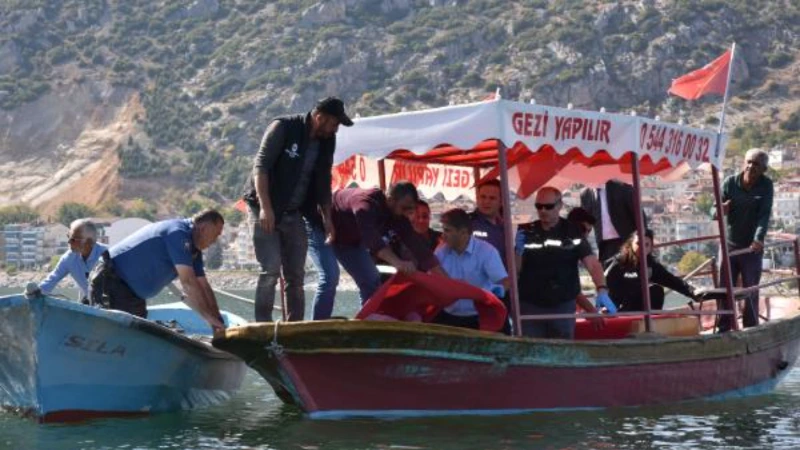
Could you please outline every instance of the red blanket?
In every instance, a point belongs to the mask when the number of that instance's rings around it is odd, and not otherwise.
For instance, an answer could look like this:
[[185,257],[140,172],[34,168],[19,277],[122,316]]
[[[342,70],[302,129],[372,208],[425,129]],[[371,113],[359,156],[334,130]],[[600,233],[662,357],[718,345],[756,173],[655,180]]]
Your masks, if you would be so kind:
[[412,274],[398,273],[384,283],[364,305],[356,316],[357,319],[363,319],[375,313],[389,316],[402,320],[411,313],[418,313],[425,322],[430,322],[443,309],[460,299],[469,299],[474,301],[479,315],[480,330],[497,331],[502,328],[507,316],[506,307],[495,295],[461,281],[433,274],[418,272]]

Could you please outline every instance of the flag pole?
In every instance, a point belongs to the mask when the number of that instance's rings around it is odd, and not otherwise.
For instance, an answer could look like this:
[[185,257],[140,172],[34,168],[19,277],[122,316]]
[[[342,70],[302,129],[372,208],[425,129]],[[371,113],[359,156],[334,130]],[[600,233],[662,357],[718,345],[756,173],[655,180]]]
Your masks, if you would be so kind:
[[[731,47],[731,53],[726,82],[726,88],[724,92],[723,101],[718,132],[718,138],[721,138],[724,131],[724,127],[726,108],[729,97],[729,94],[735,58],[736,45],[734,41]],[[721,139],[718,139],[715,148],[715,158],[718,158],[721,145]]]
[[[722,196],[719,175],[719,171],[712,163],[712,175],[716,209],[716,216],[719,229],[721,261],[722,270],[720,275],[723,279],[722,282],[726,291],[726,310],[733,311],[732,324],[732,330],[739,330],[737,315],[736,304],[733,294],[733,282],[730,270],[730,258],[727,243],[727,233],[722,203]],[[731,47],[731,52],[726,83],[726,87],[724,93],[716,144],[714,152],[714,161],[718,161],[721,149],[724,129],[726,108],[728,100],[733,70],[736,46],[735,41]]]

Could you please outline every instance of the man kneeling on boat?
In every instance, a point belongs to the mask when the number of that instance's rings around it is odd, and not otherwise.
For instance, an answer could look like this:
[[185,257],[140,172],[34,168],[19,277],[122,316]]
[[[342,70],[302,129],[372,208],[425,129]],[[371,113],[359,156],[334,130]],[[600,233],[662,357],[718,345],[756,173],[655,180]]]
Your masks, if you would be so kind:
[[[560,217],[562,202],[561,191],[552,187],[543,187],[537,192],[535,205],[539,220],[519,226],[516,238],[517,265],[519,273],[518,281],[521,314],[530,315],[574,314],[576,310],[576,300],[581,292],[578,268],[578,261],[586,267],[597,289],[596,305],[615,308],[609,297],[602,266],[585,238],[585,232],[574,223]],[[522,334],[529,337],[573,339],[575,329],[575,318],[560,319],[527,320],[522,323]]]
[[89,283],[88,281],[89,275],[103,252],[108,248],[104,245],[97,242],[97,227],[93,222],[87,219],[80,219],[72,222],[68,236],[69,249],[63,254],[55,268],[39,286],[40,291],[46,294],[51,293],[62,279],[68,274],[72,277],[79,289],[79,298],[83,301],[88,302]]
[[[472,236],[472,220],[469,214],[462,209],[456,208],[446,211],[441,217],[444,244],[438,247],[435,253],[443,269],[451,278],[458,279],[491,292],[501,299],[509,286],[509,277],[498,252],[490,243]],[[437,324],[479,329],[479,317],[473,300],[461,299],[443,309],[432,321]]]
[[202,251],[215,242],[221,233],[224,225],[224,217],[216,210],[204,210],[190,219],[177,219],[161,221],[146,226],[103,253],[101,262],[95,270],[91,283],[91,302],[113,309],[123,311],[142,317],[147,317],[146,300],[155,296],[178,277],[185,294],[183,300],[215,329],[223,329],[224,325],[215,296],[205,276]]
[[[435,256],[423,238],[415,232],[408,217],[415,210],[419,197],[415,186],[407,181],[399,181],[389,188],[388,196],[378,189],[349,188],[340,190],[333,195],[332,220],[336,231],[333,248],[339,262],[351,276],[359,288],[362,305],[372,296],[381,284],[380,274],[374,261],[373,256],[390,264],[400,272],[411,273],[421,270],[444,275]],[[396,234],[399,240],[407,247],[418,262],[419,267],[413,262],[403,260],[392,250],[383,238],[391,233]]]

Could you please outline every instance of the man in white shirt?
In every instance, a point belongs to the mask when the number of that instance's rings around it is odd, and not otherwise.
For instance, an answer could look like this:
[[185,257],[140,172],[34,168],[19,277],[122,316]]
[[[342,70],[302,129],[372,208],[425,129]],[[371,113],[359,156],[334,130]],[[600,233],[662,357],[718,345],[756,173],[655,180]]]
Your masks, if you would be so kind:
[[[438,247],[435,253],[443,269],[449,277],[467,282],[472,285],[490,291],[501,299],[509,285],[509,278],[498,252],[490,243],[473,236],[472,221],[469,214],[458,208],[454,208],[441,215],[443,244]],[[478,329],[480,324],[477,310],[472,300],[462,299],[445,308],[433,321],[438,324]]]
[[622,244],[636,229],[636,216],[639,212],[634,210],[634,191],[632,186],[618,180],[609,180],[600,188],[594,189],[586,188],[581,191],[580,198],[581,207],[594,216],[597,220],[594,229],[600,261],[604,263],[617,254]]
[[46,294],[51,293],[58,283],[68,274],[72,277],[79,289],[79,299],[83,300],[88,298],[88,278],[90,273],[102,254],[108,247],[97,242],[97,226],[88,219],[80,219],[72,222],[68,236],[69,249],[63,254],[55,268],[39,285],[39,289]]

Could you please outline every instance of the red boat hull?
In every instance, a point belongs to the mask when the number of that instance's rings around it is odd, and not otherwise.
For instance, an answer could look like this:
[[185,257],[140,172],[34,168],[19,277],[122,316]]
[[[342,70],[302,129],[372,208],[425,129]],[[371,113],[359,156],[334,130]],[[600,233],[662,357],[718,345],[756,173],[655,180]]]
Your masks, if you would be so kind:
[[788,372],[777,368],[788,358],[796,358],[797,346],[793,349],[782,348],[765,351],[746,357],[665,365],[657,364],[576,369],[565,367],[503,367],[492,364],[410,356],[326,355],[288,357],[284,364],[293,366],[292,382],[298,390],[304,410],[312,414],[324,412],[347,414],[383,411],[430,413],[440,411],[515,411],[630,406],[668,403],[708,397],[725,393],[748,394],[771,388],[764,381],[778,381],[780,374]]
[[[493,414],[540,410],[600,408],[661,404],[697,399],[758,394],[771,390],[793,365],[800,351],[800,321],[792,320],[730,335],[582,343],[509,338],[463,330],[448,330],[439,326],[417,325],[417,334],[406,324],[387,331],[354,329],[346,336],[347,322],[342,322],[335,333],[281,325],[276,344],[258,346],[266,353],[260,356],[248,351],[239,337],[217,340],[215,344],[242,357],[266,378],[285,401],[297,404],[313,417],[460,414],[468,413]],[[319,345],[313,345],[315,333]]]

